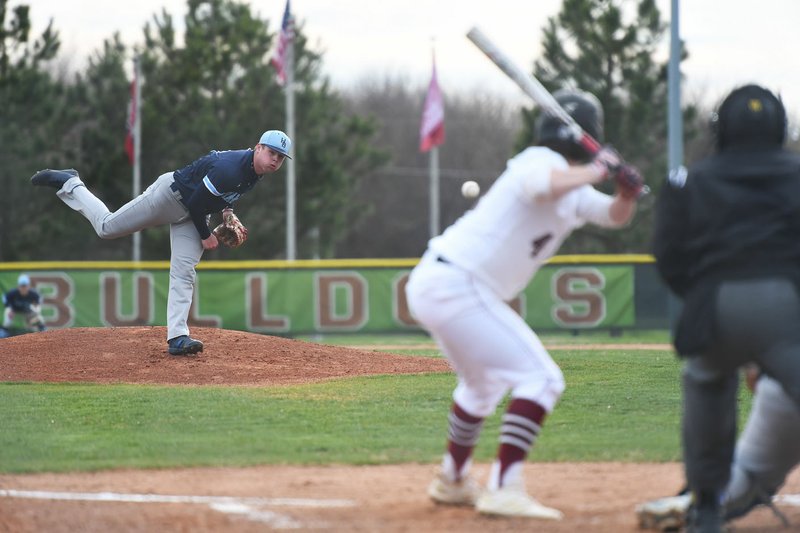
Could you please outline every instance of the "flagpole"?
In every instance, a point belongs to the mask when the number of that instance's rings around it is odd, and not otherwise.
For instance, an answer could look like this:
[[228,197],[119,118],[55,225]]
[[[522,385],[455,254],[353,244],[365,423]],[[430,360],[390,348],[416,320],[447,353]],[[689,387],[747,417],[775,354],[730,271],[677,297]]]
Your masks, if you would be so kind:
[[[440,197],[438,145],[434,145],[429,153],[429,229],[430,237],[433,238],[439,234],[440,212]],[[432,60],[435,70],[435,38],[431,37],[431,44]]]
[[[287,200],[286,243],[286,259],[292,261],[296,259],[296,235],[295,220],[296,216],[295,209],[296,204],[295,177],[295,159],[287,159],[287,175],[286,180]],[[288,42],[286,84],[285,88],[287,121],[287,134],[292,141],[292,150],[295,143],[295,112],[294,89],[294,38]]]
[[[292,141],[292,146],[296,144],[295,135],[294,64],[294,25],[290,5],[290,0],[286,0],[286,4],[284,12],[276,50],[271,62],[276,70],[278,84],[284,87],[285,92],[286,120],[286,133]],[[286,259],[293,262],[296,258],[296,232],[295,221],[296,217],[295,162],[293,158],[294,150],[290,147],[292,158],[288,158],[285,162],[287,171],[286,178]]]
[[[681,75],[680,71],[681,51],[679,4],[679,0],[671,0],[670,34],[670,53],[668,65],[668,160],[670,173],[678,172],[680,167],[683,163],[683,128],[681,102]],[[682,303],[675,294],[669,293],[667,305],[671,333],[675,334]]]
[[[133,132],[134,148],[133,180],[132,189],[132,198],[138,197],[141,191],[141,167],[140,163],[141,155],[141,75],[140,60],[138,56],[134,56],[134,73],[135,87],[134,104],[135,108],[134,113],[135,119]],[[138,231],[133,234],[133,242],[132,257],[134,262],[141,262],[141,232]]]
[[[439,151],[438,146],[443,142],[443,109],[441,99],[441,94],[438,84],[436,73],[435,50],[435,38],[431,38],[431,45],[432,63],[433,67],[431,81],[426,98],[425,108],[423,112],[423,124],[421,133],[424,139],[431,135],[435,137],[428,139],[429,153],[429,230],[430,238],[437,236],[440,231],[440,184]],[[433,124],[426,124],[426,113],[430,113],[438,105],[441,116],[434,115]],[[433,130],[425,130],[433,125]],[[442,120],[441,125],[436,122]],[[434,133],[438,129],[438,134]]]
[[440,212],[440,190],[439,159],[438,146],[434,146],[429,152],[429,210],[430,216],[429,227],[430,237],[433,238],[439,234]]

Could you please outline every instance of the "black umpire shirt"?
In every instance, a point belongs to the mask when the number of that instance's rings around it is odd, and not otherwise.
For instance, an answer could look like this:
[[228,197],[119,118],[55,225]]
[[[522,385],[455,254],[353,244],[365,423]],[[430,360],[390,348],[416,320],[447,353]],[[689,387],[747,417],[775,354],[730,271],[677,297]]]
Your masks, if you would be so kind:
[[685,302],[676,332],[675,345],[680,355],[700,355],[713,340],[714,304],[717,285],[725,280],[785,277],[791,278],[800,288],[800,155],[775,147],[744,150],[740,147],[723,151],[696,163],[687,172],[683,169],[671,175],[662,189],[657,202],[654,241],[654,253],[658,270],[668,286]]

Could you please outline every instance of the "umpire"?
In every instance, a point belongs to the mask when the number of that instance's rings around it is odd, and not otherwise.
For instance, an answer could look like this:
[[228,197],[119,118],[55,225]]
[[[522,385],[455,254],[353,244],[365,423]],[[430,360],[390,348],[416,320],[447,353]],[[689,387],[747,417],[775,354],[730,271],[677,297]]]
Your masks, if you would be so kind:
[[672,173],[658,198],[654,240],[654,253],[658,270],[668,285],[684,302],[674,339],[676,351],[684,358],[682,439],[686,475],[694,501],[688,517],[688,532],[722,532],[719,498],[728,481],[736,436],[738,368],[752,361],[779,382],[800,410],[800,198],[800,156],[784,149],[787,125],[786,113],[780,98],[758,85],[747,85],[733,90],[723,101],[712,121],[717,146],[713,155]]

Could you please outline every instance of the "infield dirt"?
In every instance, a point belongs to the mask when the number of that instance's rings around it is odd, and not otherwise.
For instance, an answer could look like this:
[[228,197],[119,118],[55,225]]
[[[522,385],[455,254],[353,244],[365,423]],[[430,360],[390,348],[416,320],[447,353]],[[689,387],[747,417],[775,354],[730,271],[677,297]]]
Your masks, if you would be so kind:
[[[0,476],[0,532],[147,532],[151,531],[250,532],[289,529],[300,531],[472,532],[481,533],[514,531],[619,533],[638,531],[634,508],[643,501],[672,494],[680,488],[683,477],[679,463],[529,463],[525,466],[528,490],[545,504],[561,509],[566,517],[559,522],[481,517],[468,508],[451,508],[434,505],[424,493],[436,467],[432,465],[341,466],[313,467],[277,466],[114,471]],[[441,359],[391,354],[374,350],[331,346],[241,332],[195,328],[192,333],[205,341],[205,351],[195,358],[168,356],[164,328],[74,328],[0,339],[0,381],[72,382],[272,386],[363,375],[449,372],[448,364]],[[759,509],[734,524],[736,532],[800,531],[800,507],[781,507],[795,527],[786,530],[767,509]],[[115,495],[229,496],[228,506],[205,503],[151,503],[114,501]],[[83,499],[71,500],[9,496],[8,490],[83,494]],[[800,494],[800,476],[795,471],[781,493]],[[484,480],[489,466],[481,463],[474,468],[477,479]],[[351,506],[324,507],[329,500],[347,500]],[[103,501],[89,501],[101,493],[111,494]]]

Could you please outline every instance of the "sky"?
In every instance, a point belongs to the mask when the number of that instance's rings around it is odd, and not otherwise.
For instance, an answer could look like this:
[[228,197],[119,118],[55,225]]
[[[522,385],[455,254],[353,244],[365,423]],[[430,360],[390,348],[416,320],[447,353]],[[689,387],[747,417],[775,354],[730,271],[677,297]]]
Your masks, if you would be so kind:
[[[323,53],[324,72],[335,86],[346,90],[369,80],[391,76],[406,80],[413,86],[426,87],[431,74],[431,53],[435,48],[438,79],[444,94],[471,91],[489,92],[512,102],[524,102],[523,93],[480,53],[464,36],[469,29],[476,25],[528,72],[539,55],[542,30],[548,19],[560,11],[562,0],[292,0],[292,11],[302,24],[313,48]],[[800,116],[800,31],[796,31],[800,15],[800,0],[683,0],[680,5],[679,28],[691,56],[681,65],[684,76],[683,100],[714,106],[730,89],[745,83],[759,83],[780,94],[792,118]],[[164,9],[171,14],[180,31],[186,10],[187,0],[136,0],[132,2],[112,2],[108,0],[11,0],[10,5],[27,4],[31,7],[34,35],[41,33],[51,18],[62,39],[62,58],[77,69],[114,33],[119,32],[125,44],[141,43],[143,26]],[[286,0],[248,0],[254,12],[271,23],[271,32],[279,26]],[[671,19],[672,0],[655,0],[665,22]],[[668,58],[668,39],[664,41],[662,60]]]

